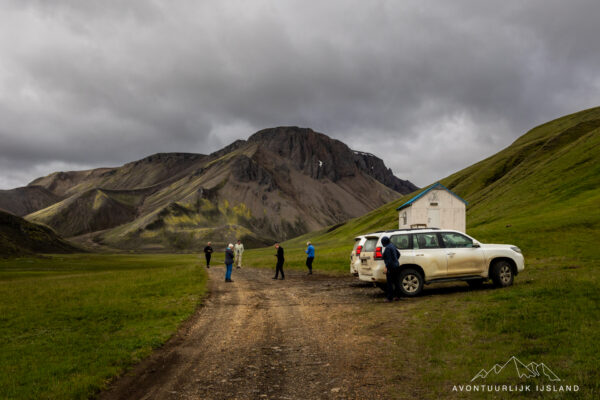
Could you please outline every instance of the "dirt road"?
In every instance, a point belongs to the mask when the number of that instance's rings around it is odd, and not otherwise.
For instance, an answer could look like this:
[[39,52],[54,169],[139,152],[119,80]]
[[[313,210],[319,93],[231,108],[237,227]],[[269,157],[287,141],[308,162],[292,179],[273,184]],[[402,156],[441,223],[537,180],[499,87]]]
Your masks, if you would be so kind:
[[366,303],[383,301],[382,293],[376,289],[359,283],[356,278],[319,275],[308,276],[296,270],[286,273],[286,280],[272,280],[273,271],[268,270],[248,269],[234,270],[233,283],[224,283],[224,268],[214,267],[209,270],[211,294],[205,303],[168,343],[127,375],[116,381],[110,389],[98,396],[102,399],[266,399],[386,398],[381,383],[383,348],[377,344],[378,339],[360,329],[360,307]]

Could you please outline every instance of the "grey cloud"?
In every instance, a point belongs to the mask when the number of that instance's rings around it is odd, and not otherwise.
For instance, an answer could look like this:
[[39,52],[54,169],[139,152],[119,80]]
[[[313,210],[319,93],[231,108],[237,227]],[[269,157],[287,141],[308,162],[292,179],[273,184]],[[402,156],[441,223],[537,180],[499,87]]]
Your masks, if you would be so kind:
[[280,125],[308,126],[341,140],[354,148],[376,153],[400,176],[423,186],[496,152],[531,127],[561,115],[598,105],[600,51],[595,18],[600,11],[600,4],[593,1],[513,1],[494,3],[477,1],[395,2],[332,1],[309,5],[301,1],[211,2],[87,2],[75,1],[13,1],[2,5],[0,45],[0,187],[24,184],[38,175],[50,173],[56,167],[90,167],[121,164],[152,153],[166,151],[192,151],[207,153],[265,127]]

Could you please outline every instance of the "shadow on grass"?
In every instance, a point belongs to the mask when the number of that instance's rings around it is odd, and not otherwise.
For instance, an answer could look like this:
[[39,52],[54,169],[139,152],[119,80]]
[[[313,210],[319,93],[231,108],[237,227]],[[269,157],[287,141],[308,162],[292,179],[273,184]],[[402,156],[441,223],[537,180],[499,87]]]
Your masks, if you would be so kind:
[[[427,299],[436,296],[444,295],[449,296],[455,294],[474,292],[487,292],[495,290],[497,289],[490,283],[485,284],[479,287],[471,287],[466,284],[456,283],[451,284],[442,284],[445,286],[436,285],[431,287],[426,286],[418,296],[414,297],[402,297],[402,300],[410,300],[419,301],[419,299]],[[350,287],[357,288],[367,288],[372,287],[374,292],[367,294],[367,298],[378,299],[386,298],[385,291],[368,282],[362,283],[354,283],[350,285]]]

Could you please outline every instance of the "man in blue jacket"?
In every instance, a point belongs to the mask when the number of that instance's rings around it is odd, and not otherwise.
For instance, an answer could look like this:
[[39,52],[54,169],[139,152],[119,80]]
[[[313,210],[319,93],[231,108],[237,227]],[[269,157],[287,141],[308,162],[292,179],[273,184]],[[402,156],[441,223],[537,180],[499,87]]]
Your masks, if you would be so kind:
[[315,249],[313,245],[312,245],[310,241],[308,241],[307,244],[307,250],[304,252],[307,254],[306,265],[308,269],[309,270],[308,275],[312,275],[312,265],[314,260],[315,254]]
[[385,248],[383,255],[383,259],[385,264],[385,268],[387,283],[387,297],[386,301],[390,302],[394,300],[399,300],[400,294],[400,280],[399,282],[400,266],[399,261],[400,253],[387,236],[381,238],[381,243]]
[[229,244],[225,251],[225,261],[226,269],[225,282],[234,282],[231,278],[233,262],[234,262],[234,257],[233,244]]

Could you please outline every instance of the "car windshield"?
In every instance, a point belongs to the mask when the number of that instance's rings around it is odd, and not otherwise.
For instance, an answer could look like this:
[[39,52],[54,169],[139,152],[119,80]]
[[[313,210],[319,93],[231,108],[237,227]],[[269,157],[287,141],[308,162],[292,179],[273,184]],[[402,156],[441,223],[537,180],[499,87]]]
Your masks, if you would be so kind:
[[376,246],[378,239],[379,238],[368,238],[365,243],[363,248],[363,252],[371,252],[375,251]]

